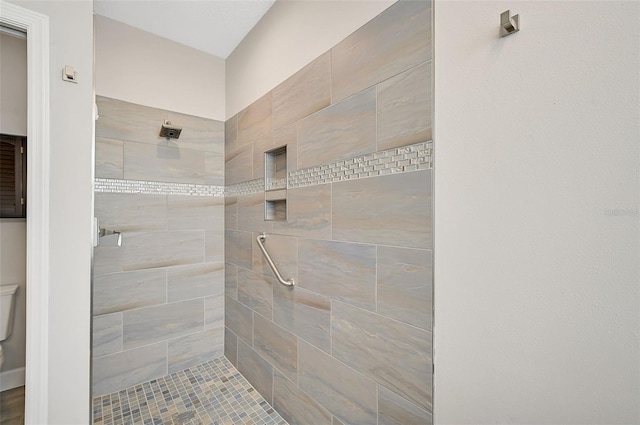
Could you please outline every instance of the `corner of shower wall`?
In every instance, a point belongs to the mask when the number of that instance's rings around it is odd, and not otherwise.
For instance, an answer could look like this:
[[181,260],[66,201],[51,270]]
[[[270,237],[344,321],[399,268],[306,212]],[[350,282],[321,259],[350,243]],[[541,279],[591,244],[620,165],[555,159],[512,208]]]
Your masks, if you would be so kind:
[[[95,247],[93,277],[93,396],[103,395],[193,366],[222,355],[224,339],[224,212],[224,122],[192,116],[99,96],[97,100],[100,116],[96,123],[96,157],[95,212],[101,227],[122,232],[122,247],[105,244]],[[159,137],[159,131],[165,119],[183,129],[178,140]]]
[[[432,62],[431,1],[399,1],[225,123],[225,355],[277,411],[291,423],[381,423],[391,418],[402,423],[431,423],[432,419],[432,148]],[[287,221],[264,221],[264,151],[287,145]],[[294,278],[297,284],[293,289],[279,285],[256,244],[256,235],[267,232],[266,246],[282,274]]]

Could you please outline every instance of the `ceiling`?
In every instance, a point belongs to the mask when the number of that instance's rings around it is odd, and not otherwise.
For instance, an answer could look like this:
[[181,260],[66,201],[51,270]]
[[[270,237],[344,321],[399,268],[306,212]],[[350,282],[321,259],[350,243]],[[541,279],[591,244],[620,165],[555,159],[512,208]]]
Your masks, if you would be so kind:
[[222,58],[226,59],[241,41],[273,4],[276,0],[94,0],[94,13],[128,24],[140,29]]

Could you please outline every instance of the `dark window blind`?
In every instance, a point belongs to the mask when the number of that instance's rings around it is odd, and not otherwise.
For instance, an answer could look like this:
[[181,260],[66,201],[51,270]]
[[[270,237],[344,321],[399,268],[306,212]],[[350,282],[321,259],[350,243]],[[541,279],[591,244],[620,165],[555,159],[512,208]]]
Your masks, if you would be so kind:
[[22,217],[26,217],[26,137],[0,134],[0,218]]

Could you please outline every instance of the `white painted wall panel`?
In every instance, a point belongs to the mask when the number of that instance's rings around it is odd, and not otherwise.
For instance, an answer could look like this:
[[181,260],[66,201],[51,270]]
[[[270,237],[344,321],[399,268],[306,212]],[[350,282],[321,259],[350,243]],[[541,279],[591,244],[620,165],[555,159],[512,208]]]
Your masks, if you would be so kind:
[[[41,379],[49,387],[48,424],[89,424],[90,296],[90,263],[92,242],[93,118],[93,22],[91,2],[56,1],[11,1],[17,5],[49,16],[50,56],[50,147],[51,155],[50,178],[50,238],[49,341],[45,342],[49,349],[49,376]],[[78,73],[78,85],[62,81],[61,74],[64,65],[73,65]]]
[[223,121],[225,120],[225,60],[99,15],[95,15],[96,83],[96,94],[147,106]]
[[[639,2],[630,1],[572,2],[439,1],[435,8],[435,424],[472,423],[640,423],[640,333],[639,168],[640,65]],[[497,38],[500,13],[508,9],[520,15],[522,31],[503,39]]]

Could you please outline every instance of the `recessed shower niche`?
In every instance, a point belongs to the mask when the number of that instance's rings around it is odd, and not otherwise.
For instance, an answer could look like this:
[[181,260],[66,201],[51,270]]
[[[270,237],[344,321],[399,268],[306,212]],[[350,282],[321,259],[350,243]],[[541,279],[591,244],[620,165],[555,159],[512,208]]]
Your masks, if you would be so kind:
[[287,221],[287,149],[286,145],[265,152],[265,220],[270,221]]

